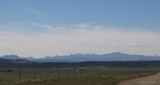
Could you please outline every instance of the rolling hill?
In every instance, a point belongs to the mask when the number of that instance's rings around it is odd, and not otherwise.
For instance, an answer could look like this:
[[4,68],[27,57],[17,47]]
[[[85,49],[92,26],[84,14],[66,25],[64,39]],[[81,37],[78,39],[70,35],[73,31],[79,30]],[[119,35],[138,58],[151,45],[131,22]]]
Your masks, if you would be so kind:
[[16,55],[7,55],[0,57],[0,58],[14,60],[27,60],[37,62],[78,62],[93,61],[147,61],[160,60],[160,57],[158,56],[152,56],[136,55],[132,55],[118,52],[114,52],[114,53],[105,54],[101,55],[91,54],[74,54],[62,56],[52,56],[54,57],[49,56],[37,59],[37,58],[30,57],[26,57],[22,58]]

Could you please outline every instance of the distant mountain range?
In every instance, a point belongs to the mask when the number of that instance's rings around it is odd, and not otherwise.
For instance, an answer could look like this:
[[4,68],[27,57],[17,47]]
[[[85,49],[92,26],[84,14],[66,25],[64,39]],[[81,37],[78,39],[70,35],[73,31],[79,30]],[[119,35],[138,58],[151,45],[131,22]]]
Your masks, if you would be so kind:
[[92,61],[152,61],[154,60],[158,61],[160,60],[160,56],[152,56],[136,55],[132,55],[118,52],[114,52],[112,53],[100,55],[92,54],[74,54],[62,56],[57,56],[51,57],[49,56],[37,59],[32,57],[27,57],[23,58],[16,55],[9,55],[1,56],[0,58],[4,59],[15,60],[27,60],[37,62],[77,62]]

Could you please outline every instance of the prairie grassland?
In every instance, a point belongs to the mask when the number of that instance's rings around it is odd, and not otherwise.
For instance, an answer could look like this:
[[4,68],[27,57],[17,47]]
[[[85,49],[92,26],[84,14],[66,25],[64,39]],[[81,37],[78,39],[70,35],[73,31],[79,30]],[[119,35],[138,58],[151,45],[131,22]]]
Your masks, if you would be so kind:
[[[86,67],[82,68],[78,67],[80,68],[76,68],[76,70],[73,68],[48,68],[50,69],[44,68],[28,68],[14,69],[14,72],[0,72],[0,85],[115,85],[119,82],[127,79],[139,77],[150,75],[154,74],[160,71],[160,69],[158,68],[115,68],[97,67]],[[19,72],[20,70],[20,74]]]

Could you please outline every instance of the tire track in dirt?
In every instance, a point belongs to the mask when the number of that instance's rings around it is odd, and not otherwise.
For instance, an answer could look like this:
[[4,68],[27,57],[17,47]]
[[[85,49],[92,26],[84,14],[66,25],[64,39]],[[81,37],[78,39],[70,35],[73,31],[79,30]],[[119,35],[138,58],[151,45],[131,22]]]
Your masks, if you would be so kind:
[[124,81],[118,84],[119,85],[160,85],[160,73],[157,73],[157,74],[149,76],[137,78]]

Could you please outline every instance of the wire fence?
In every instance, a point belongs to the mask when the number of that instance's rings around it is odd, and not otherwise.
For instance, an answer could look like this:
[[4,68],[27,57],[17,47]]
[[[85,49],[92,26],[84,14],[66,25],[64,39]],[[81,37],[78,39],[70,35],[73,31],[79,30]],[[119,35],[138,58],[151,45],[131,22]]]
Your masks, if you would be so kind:
[[36,80],[42,80],[53,79],[57,80],[64,79],[76,78],[91,77],[98,77],[111,76],[130,75],[137,75],[142,73],[144,73],[142,74],[147,73],[151,71],[140,70],[140,71],[127,70],[125,73],[125,71],[114,69],[116,70],[105,69],[101,70],[103,69],[86,69],[74,67],[75,68],[30,68],[26,69],[28,68],[11,69],[0,69],[1,70],[0,75],[0,85],[10,85],[11,83],[27,81]]

